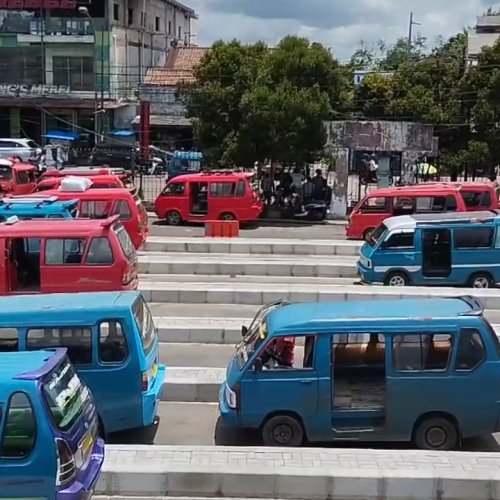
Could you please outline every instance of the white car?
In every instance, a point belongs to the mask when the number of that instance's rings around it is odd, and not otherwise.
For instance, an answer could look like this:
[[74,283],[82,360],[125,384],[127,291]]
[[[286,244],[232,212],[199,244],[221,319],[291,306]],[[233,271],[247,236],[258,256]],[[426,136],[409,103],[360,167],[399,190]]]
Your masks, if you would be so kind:
[[35,156],[36,150],[40,147],[37,143],[30,139],[20,138],[0,138],[0,159],[7,159],[13,156],[17,156],[22,157],[23,161],[27,161],[31,158]]

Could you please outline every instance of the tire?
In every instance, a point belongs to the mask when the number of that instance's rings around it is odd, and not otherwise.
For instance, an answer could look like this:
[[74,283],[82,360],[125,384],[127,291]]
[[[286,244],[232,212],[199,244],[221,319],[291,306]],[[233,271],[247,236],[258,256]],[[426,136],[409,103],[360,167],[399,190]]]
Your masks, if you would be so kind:
[[302,445],[304,437],[304,433],[301,423],[294,417],[286,415],[271,417],[264,425],[262,429],[262,438],[264,446],[293,447],[297,447]]
[[370,235],[374,230],[375,228],[371,227],[373,228],[367,228],[363,233],[362,237],[364,241],[368,241],[367,240]]
[[386,277],[384,281],[384,285],[387,286],[394,286],[392,287],[401,286],[408,286],[410,283],[409,277],[404,273],[402,272],[390,272]]
[[477,273],[472,275],[469,281],[469,287],[478,289],[485,288],[489,288],[493,287],[493,281],[491,276],[487,273]]
[[230,221],[235,220],[236,220],[236,217],[231,213],[222,213],[220,216],[220,220]]
[[182,219],[178,211],[170,211],[166,214],[165,218],[168,224],[172,226],[178,226],[182,223]]
[[442,417],[430,417],[418,424],[414,434],[414,443],[417,448],[425,450],[437,450],[446,451],[456,449],[458,442],[458,430],[454,423],[447,419]]

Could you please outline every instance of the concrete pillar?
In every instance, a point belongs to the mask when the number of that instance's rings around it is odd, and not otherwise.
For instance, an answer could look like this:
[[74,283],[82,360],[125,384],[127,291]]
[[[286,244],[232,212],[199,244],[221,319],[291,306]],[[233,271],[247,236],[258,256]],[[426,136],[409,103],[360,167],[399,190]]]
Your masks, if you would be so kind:
[[20,108],[18,107],[11,107],[10,110],[10,117],[11,137],[20,137],[21,135],[20,118]]

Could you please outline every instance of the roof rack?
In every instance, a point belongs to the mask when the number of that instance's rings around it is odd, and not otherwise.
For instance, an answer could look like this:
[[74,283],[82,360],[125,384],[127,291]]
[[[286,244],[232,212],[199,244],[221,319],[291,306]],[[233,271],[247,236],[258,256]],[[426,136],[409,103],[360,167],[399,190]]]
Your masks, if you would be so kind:
[[60,199],[56,196],[52,196],[44,195],[46,196],[32,197],[15,196],[8,198],[4,198],[0,199],[0,205],[4,205],[8,208],[13,205],[26,205],[35,204],[37,208],[41,207],[45,204],[51,204],[56,202]]
[[[456,213],[456,216],[448,215],[440,218],[437,214],[435,218],[430,217],[427,219],[414,219],[417,226],[430,224],[437,225],[467,223],[483,223],[490,222],[499,217],[500,211],[496,210],[485,210],[477,213],[474,217],[474,212],[470,212],[462,214]],[[424,214],[430,216],[431,214]]]

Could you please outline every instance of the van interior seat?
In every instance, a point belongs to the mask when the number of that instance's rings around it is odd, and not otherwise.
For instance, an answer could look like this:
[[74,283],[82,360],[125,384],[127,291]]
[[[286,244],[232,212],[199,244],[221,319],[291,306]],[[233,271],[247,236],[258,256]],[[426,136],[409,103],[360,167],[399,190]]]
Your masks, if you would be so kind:
[[385,344],[380,342],[368,342],[364,343],[353,343],[337,344],[334,349],[334,364],[338,366],[347,365],[352,365],[356,366],[372,364],[383,365],[385,364]]

